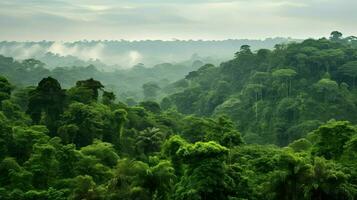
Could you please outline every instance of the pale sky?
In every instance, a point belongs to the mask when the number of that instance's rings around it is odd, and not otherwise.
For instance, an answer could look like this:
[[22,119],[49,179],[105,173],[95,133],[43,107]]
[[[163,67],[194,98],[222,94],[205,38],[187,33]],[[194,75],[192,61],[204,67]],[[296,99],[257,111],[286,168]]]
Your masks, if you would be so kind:
[[91,40],[107,40],[127,39],[131,40],[154,39],[170,40],[174,38],[179,39],[192,39],[215,40],[232,38],[237,39],[262,39],[275,36],[300,38],[328,36],[331,31],[338,30],[347,35],[357,35],[357,0],[0,0],[0,40],[16,40],[20,41],[33,40],[45,40],[69,41],[86,39]]

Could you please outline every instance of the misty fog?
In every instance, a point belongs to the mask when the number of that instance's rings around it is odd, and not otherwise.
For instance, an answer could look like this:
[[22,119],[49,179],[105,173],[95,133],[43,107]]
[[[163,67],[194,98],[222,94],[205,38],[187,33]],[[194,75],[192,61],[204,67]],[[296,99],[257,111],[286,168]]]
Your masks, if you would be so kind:
[[99,70],[110,71],[117,69],[127,69],[140,63],[147,67],[151,67],[161,63],[178,63],[199,57],[202,59],[215,64],[232,57],[234,52],[238,51],[240,46],[244,44],[250,45],[253,50],[263,48],[272,49],[275,44],[296,41],[288,38],[270,38],[263,40],[234,40],[212,41],[182,41],[178,40],[168,41],[155,40],[137,41],[89,41],[65,42],[55,41],[27,42],[0,42],[0,54],[13,57],[18,60],[33,58],[37,59],[45,63],[47,68],[79,66],[95,65]]

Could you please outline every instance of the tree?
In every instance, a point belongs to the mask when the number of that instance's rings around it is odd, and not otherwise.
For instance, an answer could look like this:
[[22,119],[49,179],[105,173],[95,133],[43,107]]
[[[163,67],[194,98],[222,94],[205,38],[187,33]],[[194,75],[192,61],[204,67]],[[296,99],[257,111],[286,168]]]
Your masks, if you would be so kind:
[[13,141],[13,146],[8,154],[16,156],[17,160],[22,163],[23,162],[27,161],[32,154],[33,150],[33,146],[37,143],[41,144],[46,143],[49,141],[48,130],[45,126],[41,126],[37,125],[36,126],[24,127],[19,126],[17,127],[13,127],[12,133]]
[[91,91],[92,92],[91,97],[92,95],[92,100],[97,101],[98,99],[98,90],[100,90],[104,88],[104,86],[99,81],[95,80],[92,78],[89,79],[80,81],[77,81],[76,86],[78,88],[86,89]]
[[[275,194],[272,199],[292,200],[305,199],[316,199],[320,200],[325,199],[330,199],[334,200],[341,199],[352,199],[356,192],[352,185],[348,183],[348,176],[343,172],[341,167],[337,164],[319,157],[313,157],[311,163],[310,159],[302,154],[294,154],[289,152],[285,152],[279,156],[278,169],[271,174],[269,187],[273,190]],[[268,198],[272,192],[268,191]]]
[[79,151],[78,156],[78,160],[75,164],[73,169],[75,173],[75,175],[84,176],[88,175],[89,176],[93,179],[95,183],[99,184],[103,184],[105,183],[112,178],[113,178],[113,173],[110,167],[103,165],[101,160],[95,156],[91,155],[86,155]]
[[175,177],[173,169],[170,162],[165,160],[157,160],[152,163],[152,166],[140,161],[125,159],[121,159],[115,169],[115,178],[111,180],[109,187],[109,191],[111,191],[112,199],[141,199],[168,200],[172,188],[173,181]]
[[28,86],[30,87],[21,88],[17,88],[12,95],[12,99],[11,100],[20,107],[22,111],[26,111],[28,108],[30,91],[36,90],[34,89],[37,87],[33,86]]
[[185,79],[189,80],[193,80],[195,78],[199,76],[199,75],[198,71],[192,71],[188,73],[189,74],[185,76]]
[[[311,180],[312,176],[312,167],[309,162],[308,158],[301,156],[288,152],[282,152],[282,154],[278,155],[277,161],[278,169],[272,173],[270,179],[271,183],[269,186],[274,192],[275,194],[273,199],[290,200],[295,200],[304,199],[304,192],[303,194],[305,184]],[[267,196],[270,196],[269,191]]]
[[[60,83],[56,79],[49,77],[41,80],[35,90],[31,91],[29,96],[29,103],[27,112],[31,117],[34,124],[39,124],[42,117],[44,117],[46,126],[48,127],[52,135],[54,134],[57,128],[57,122],[64,110],[66,96],[65,91],[61,89]],[[45,116],[41,115],[45,112]]]
[[160,89],[160,88],[156,83],[150,82],[148,83],[146,83],[142,85],[143,92],[144,94],[144,98],[148,100],[154,100],[156,98],[157,94]]
[[261,84],[247,84],[243,91],[243,94],[247,96],[249,100],[252,99],[253,99],[254,103],[253,107],[252,105],[255,115],[256,121],[258,121],[258,116],[259,112],[258,101],[262,99],[263,97],[263,92],[264,86]]
[[183,163],[182,159],[177,153],[178,150],[182,147],[188,145],[187,141],[178,135],[175,135],[166,140],[162,147],[162,153],[167,157],[171,159],[171,162],[175,170],[175,174],[180,177],[183,173]]
[[48,144],[35,144],[33,148],[34,148],[33,152],[29,160],[24,163],[25,167],[34,175],[33,183],[34,187],[40,189],[44,189],[46,188],[56,179],[58,170],[58,166],[59,164],[55,156],[55,148],[52,146]]
[[139,199],[151,199],[148,193],[143,187],[146,178],[148,174],[148,168],[149,168],[147,164],[142,162],[129,159],[121,159],[118,163],[115,169],[114,178],[110,182],[108,189],[110,192],[111,199],[136,199],[133,197],[139,197]]
[[255,102],[261,99],[263,95],[262,93],[264,86],[261,84],[247,84],[243,91],[243,94],[247,95],[249,99],[254,99]]
[[151,153],[160,151],[160,147],[165,137],[165,135],[157,128],[147,128],[146,130],[140,131],[136,139],[135,146],[136,144],[136,151],[137,149],[138,153],[142,153],[147,154],[147,155]]
[[0,112],[0,160],[9,155],[13,141],[13,137],[12,133],[11,126],[9,126],[10,122],[2,112]]
[[175,191],[172,198],[176,200],[191,199],[204,199],[208,200],[213,199],[228,199],[229,192],[230,179],[227,175],[224,159],[228,153],[228,149],[225,148],[214,142],[199,142],[183,146],[176,152],[183,160],[183,162],[188,165],[185,173],[175,187]]
[[62,125],[59,129],[59,133],[65,136],[66,134],[78,147],[82,147],[91,144],[95,138],[104,138],[104,133],[109,135],[114,134],[118,134],[114,127],[108,124],[114,122],[112,113],[107,106],[98,104],[94,104],[88,105],[81,103],[72,103],[64,113],[62,116]]
[[0,180],[0,185],[9,188],[7,189],[12,189],[16,188],[25,190],[30,189],[32,184],[31,183],[33,176],[32,174],[21,167],[18,163],[15,158],[11,157],[5,157],[0,163],[0,171],[1,175]]
[[289,97],[290,93],[291,95],[292,85],[291,86],[293,77],[297,75],[296,71],[292,69],[287,68],[285,69],[280,69],[276,70],[272,73],[273,77],[277,78],[283,81],[285,81],[285,86],[287,89],[287,96]]
[[244,143],[240,133],[237,131],[230,131],[223,134],[220,144],[228,148],[231,148],[235,146],[242,145]]
[[86,104],[89,104],[94,101],[93,96],[93,91],[90,89],[83,87],[72,87],[67,91],[67,95],[68,95],[70,101],[74,102],[78,102]]
[[97,187],[96,183],[93,180],[91,176],[85,175],[83,176],[77,176],[74,180],[73,187],[74,185],[73,192],[70,197],[70,199],[77,200],[83,200],[81,199],[91,200],[104,199],[104,193],[103,189]]
[[324,158],[316,157],[313,162],[313,175],[311,181],[306,181],[306,185],[304,187],[305,198],[310,199],[315,199],[319,200],[326,199],[336,200],[343,199],[354,199],[356,192],[355,186],[351,185],[348,181],[348,174],[344,173],[342,168],[337,164],[331,161],[325,160]]
[[11,92],[13,88],[13,87],[5,77],[1,76],[0,77],[0,103],[4,100],[5,100],[10,98]]
[[31,59],[26,59],[22,61],[22,65],[26,68],[28,69],[39,68],[44,67],[45,64],[42,62],[38,60],[30,58]]
[[201,131],[205,133],[204,140],[205,141],[214,141],[226,147],[230,148],[238,145],[243,144],[243,139],[242,141],[241,135],[235,128],[234,124],[228,117],[224,116],[220,116],[215,120],[207,120],[206,122],[206,126],[208,127],[202,127]]
[[296,152],[303,152],[311,150],[312,146],[312,143],[308,140],[304,138],[303,138],[296,140],[289,144],[289,147],[293,149]]
[[172,100],[171,102],[170,98],[166,97],[162,99],[160,105],[160,106],[163,110],[167,110],[171,108],[172,104]]
[[81,148],[81,153],[88,156],[93,156],[97,158],[102,164],[108,166],[108,167],[112,167],[116,165],[119,158],[119,157],[115,151],[112,144],[110,143],[103,142],[98,140],[95,140],[93,144],[86,146]]
[[344,147],[349,140],[352,136],[357,134],[356,128],[349,123],[351,122],[345,121],[330,121],[326,124],[321,126],[316,130],[312,133],[317,137],[315,142],[313,152],[318,156],[322,156],[327,159],[339,159],[342,154],[344,150]]
[[352,61],[343,65],[338,69],[339,73],[343,75],[344,76],[350,77],[352,80],[352,86],[354,89],[356,85],[357,73],[357,61]]
[[74,124],[66,124],[64,125],[59,127],[57,131],[58,136],[62,139],[63,143],[66,144],[75,143],[79,130],[80,131],[78,126]]
[[17,125],[23,124],[23,125],[32,123],[31,122],[31,119],[26,115],[22,112],[20,107],[12,101],[10,100],[5,100],[1,102],[0,101],[0,106],[2,109],[2,111],[6,116],[13,124],[19,124]]
[[60,145],[60,147],[57,147],[56,152],[56,160],[57,158],[59,164],[58,168],[59,168],[58,176],[62,178],[70,178],[75,177],[76,173],[75,169],[80,158],[80,153],[76,148],[74,144],[70,144],[66,145]]
[[114,93],[112,92],[110,92],[104,91],[102,96],[102,100],[103,104],[108,105],[114,104],[113,103],[115,99],[116,98]]
[[343,34],[341,32],[337,31],[332,31],[334,32],[331,32],[330,36],[330,40],[334,41],[338,41],[342,39]]
[[241,55],[251,55],[252,53],[250,49],[250,46],[248,45],[243,45],[240,47],[240,51],[236,53],[236,57],[239,57]]
[[142,102],[138,105],[141,106],[146,109],[146,110],[157,114],[161,112],[161,109],[159,104],[153,101],[146,101]]
[[338,91],[339,88],[337,82],[330,79],[328,79],[324,78],[317,82],[314,86],[318,94],[320,94],[320,98],[321,97],[323,102],[327,102],[328,100],[332,101],[336,100],[336,98]]
[[[118,142],[122,145],[124,145],[124,127],[126,123],[128,120],[127,116],[128,114],[126,110],[122,109],[118,109],[114,111],[114,117],[116,121],[117,119],[118,127],[118,132],[119,137],[117,142]],[[116,142],[116,137],[115,137],[110,141],[113,141],[114,145]]]
[[150,168],[151,174],[152,174],[149,181],[149,185],[151,192],[154,196],[154,199],[159,200],[169,200],[172,192],[174,181],[176,178],[174,173],[174,169],[172,166],[171,162],[170,162],[166,160],[160,160],[159,162],[155,162],[155,164],[151,167]]
[[263,85],[267,83],[268,83],[271,78],[271,74],[267,72],[263,72],[257,71],[258,72],[253,72],[255,73],[251,75],[250,80],[255,84],[259,84]]

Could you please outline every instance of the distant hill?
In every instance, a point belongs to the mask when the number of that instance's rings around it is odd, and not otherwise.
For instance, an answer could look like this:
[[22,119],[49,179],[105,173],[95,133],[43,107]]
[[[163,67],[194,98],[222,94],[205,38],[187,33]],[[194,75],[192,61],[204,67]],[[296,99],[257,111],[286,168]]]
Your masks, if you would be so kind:
[[195,57],[200,57],[213,64],[217,64],[233,57],[233,53],[238,51],[241,45],[250,45],[252,50],[257,50],[263,48],[271,49],[277,44],[290,42],[299,40],[288,38],[270,38],[263,40],[232,39],[217,41],[195,41],[191,40],[185,41],[180,40],[166,41],[155,40],[135,41],[127,41],[123,40],[117,41],[88,41],[66,42],[43,41],[37,42],[24,42],[6,41],[0,42],[0,54],[20,60],[31,58],[37,59],[45,63],[48,68],[75,66],[87,66],[91,64],[102,70],[111,70],[121,68],[129,68],[139,63],[143,64],[150,67],[160,63],[175,63],[189,60]]

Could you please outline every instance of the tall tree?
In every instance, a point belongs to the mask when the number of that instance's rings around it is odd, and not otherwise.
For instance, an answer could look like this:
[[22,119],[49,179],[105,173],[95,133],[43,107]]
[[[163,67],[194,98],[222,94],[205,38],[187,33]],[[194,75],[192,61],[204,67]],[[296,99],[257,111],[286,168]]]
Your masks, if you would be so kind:
[[59,82],[55,78],[49,77],[41,80],[35,90],[31,91],[29,95],[29,103],[27,112],[31,117],[34,124],[39,124],[41,119],[44,118],[46,124],[52,134],[54,134],[57,128],[57,122],[64,110],[65,105],[66,95],[65,90],[62,89]]
[[357,129],[347,121],[330,121],[326,124],[321,126],[316,130],[313,133],[316,137],[314,148],[314,153],[319,156],[322,156],[327,159],[339,159],[344,151],[344,147],[349,140],[352,136],[357,134]]
[[11,92],[13,88],[9,82],[5,77],[1,76],[0,77],[0,103],[4,100],[9,99],[11,94]]
[[280,69],[276,70],[272,73],[273,77],[277,78],[284,82],[285,82],[285,86],[287,89],[287,96],[289,97],[291,93],[292,87],[292,81],[293,77],[297,75],[296,71],[293,69],[285,68],[287,69]]
[[344,76],[350,77],[352,80],[352,86],[354,89],[356,85],[357,73],[357,61],[352,61],[343,65],[338,69],[339,73],[343,75]]
[[103,104],[108,105],[112,105],[114,102],[116,97],[114,93],[113,92],[103,91],[102,100]]
[[333,31],[332,33],[331,31],[330,38],[332,41],[338,41],[342,39],[343,34],[341,32],[337,31]]
[[95,80],[92,78],[89,79],[80,81],[77,81],[76,86],[76,87],[90,90],[92,93],[92,99],[96,101],[98,100],[99,93],[98,90],[100,90],[104,88],[104,86],[99,81]]
[[229,187],[231,179],[227,176],[224,158],[229,153],[227,149],[214,142],[196,142],[198,143],[182,146],[177,152],[187,166],[185,173],[175,187],[175,191],[173,195],[173,199],[178,200],[189,199],[196,200],[204,199],[208,200],[221,199],[223,200],[228,199],[229,193]]

